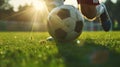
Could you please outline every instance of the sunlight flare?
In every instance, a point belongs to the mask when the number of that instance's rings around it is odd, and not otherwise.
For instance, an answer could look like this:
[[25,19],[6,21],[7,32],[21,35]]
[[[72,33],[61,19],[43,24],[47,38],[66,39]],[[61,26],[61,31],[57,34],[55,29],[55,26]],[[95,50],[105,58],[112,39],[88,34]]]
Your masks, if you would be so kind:
[[45,5],[44,2],[36,0],[37,1],[33,1],[33,6],[36,11],[43,11],[45,9]]

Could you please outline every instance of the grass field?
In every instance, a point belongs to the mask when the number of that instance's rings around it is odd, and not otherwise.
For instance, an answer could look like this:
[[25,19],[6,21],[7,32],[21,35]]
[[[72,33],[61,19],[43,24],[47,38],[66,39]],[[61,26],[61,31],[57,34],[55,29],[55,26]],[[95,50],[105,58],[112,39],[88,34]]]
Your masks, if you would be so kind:
[[81,36],[78,38],[80,41],[80,43],[78,44],[74,42],[72,43],[57,43],[53,41],[52,42],[48,41],[46,41],[46,39],[49,35],[48,33],[44,32],[31,32],[33,33],[27,32],[0,32],[0,67],[120,67],[120,32],[83,32]]

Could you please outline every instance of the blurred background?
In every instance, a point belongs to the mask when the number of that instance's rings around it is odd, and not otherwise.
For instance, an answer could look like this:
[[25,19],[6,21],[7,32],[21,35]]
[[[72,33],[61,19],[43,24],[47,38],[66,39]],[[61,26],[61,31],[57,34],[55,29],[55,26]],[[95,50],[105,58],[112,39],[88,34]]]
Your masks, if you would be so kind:
[[[45,3],[44,0],[0,0],[0,31],[47,31],[46,25],[48,13],[49,13],[48,11]],[[119,31],[120,29],[120,10],[119,12],[120,8],[120,0],[101,0],[99,1],[105,3],[106,6],[112,21],[112,31]],[[93,21],[93,23],[88,23],[90,22],[86,21],[84,29],[86,31],[101,31],[102,29],[98,20],[94,20],[96,21]],[[75,6],[76,8],[77,6],[77,4],[76,0],[66,0],[65,3],[66,4],[70,4]]]

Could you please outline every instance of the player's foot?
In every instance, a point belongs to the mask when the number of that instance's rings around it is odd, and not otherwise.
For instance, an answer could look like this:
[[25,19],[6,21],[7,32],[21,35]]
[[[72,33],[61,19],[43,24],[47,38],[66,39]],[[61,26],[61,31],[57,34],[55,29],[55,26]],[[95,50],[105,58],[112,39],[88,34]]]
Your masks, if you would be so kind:
[[102,6],[106,9],[104,11],[100,16],[102,27],[104,30],[105,31],[107,32],[110,31],[111,27],[112,24],[108,13],[105,6],[104,5]]
[[50,37],[47,38],[47,41],[54,41],[54,38],[50,36]]

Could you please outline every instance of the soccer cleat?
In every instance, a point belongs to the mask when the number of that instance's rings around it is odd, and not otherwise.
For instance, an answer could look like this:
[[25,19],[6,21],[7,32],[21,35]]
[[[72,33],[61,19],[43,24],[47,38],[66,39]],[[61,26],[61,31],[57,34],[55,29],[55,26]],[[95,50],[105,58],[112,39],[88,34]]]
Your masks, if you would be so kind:
[[110,30],[112,26],[112,24],[108,13],[106,9],[105,5],[101,5],[103,6],[105,10],[104,11],[100,16],[100,21],[101,19],[102,28],[105,29],[103,30],[107,32],[110,31]]
[[50,36],[50,37],[47,38],[47,41],[54,41],[54,38]]

